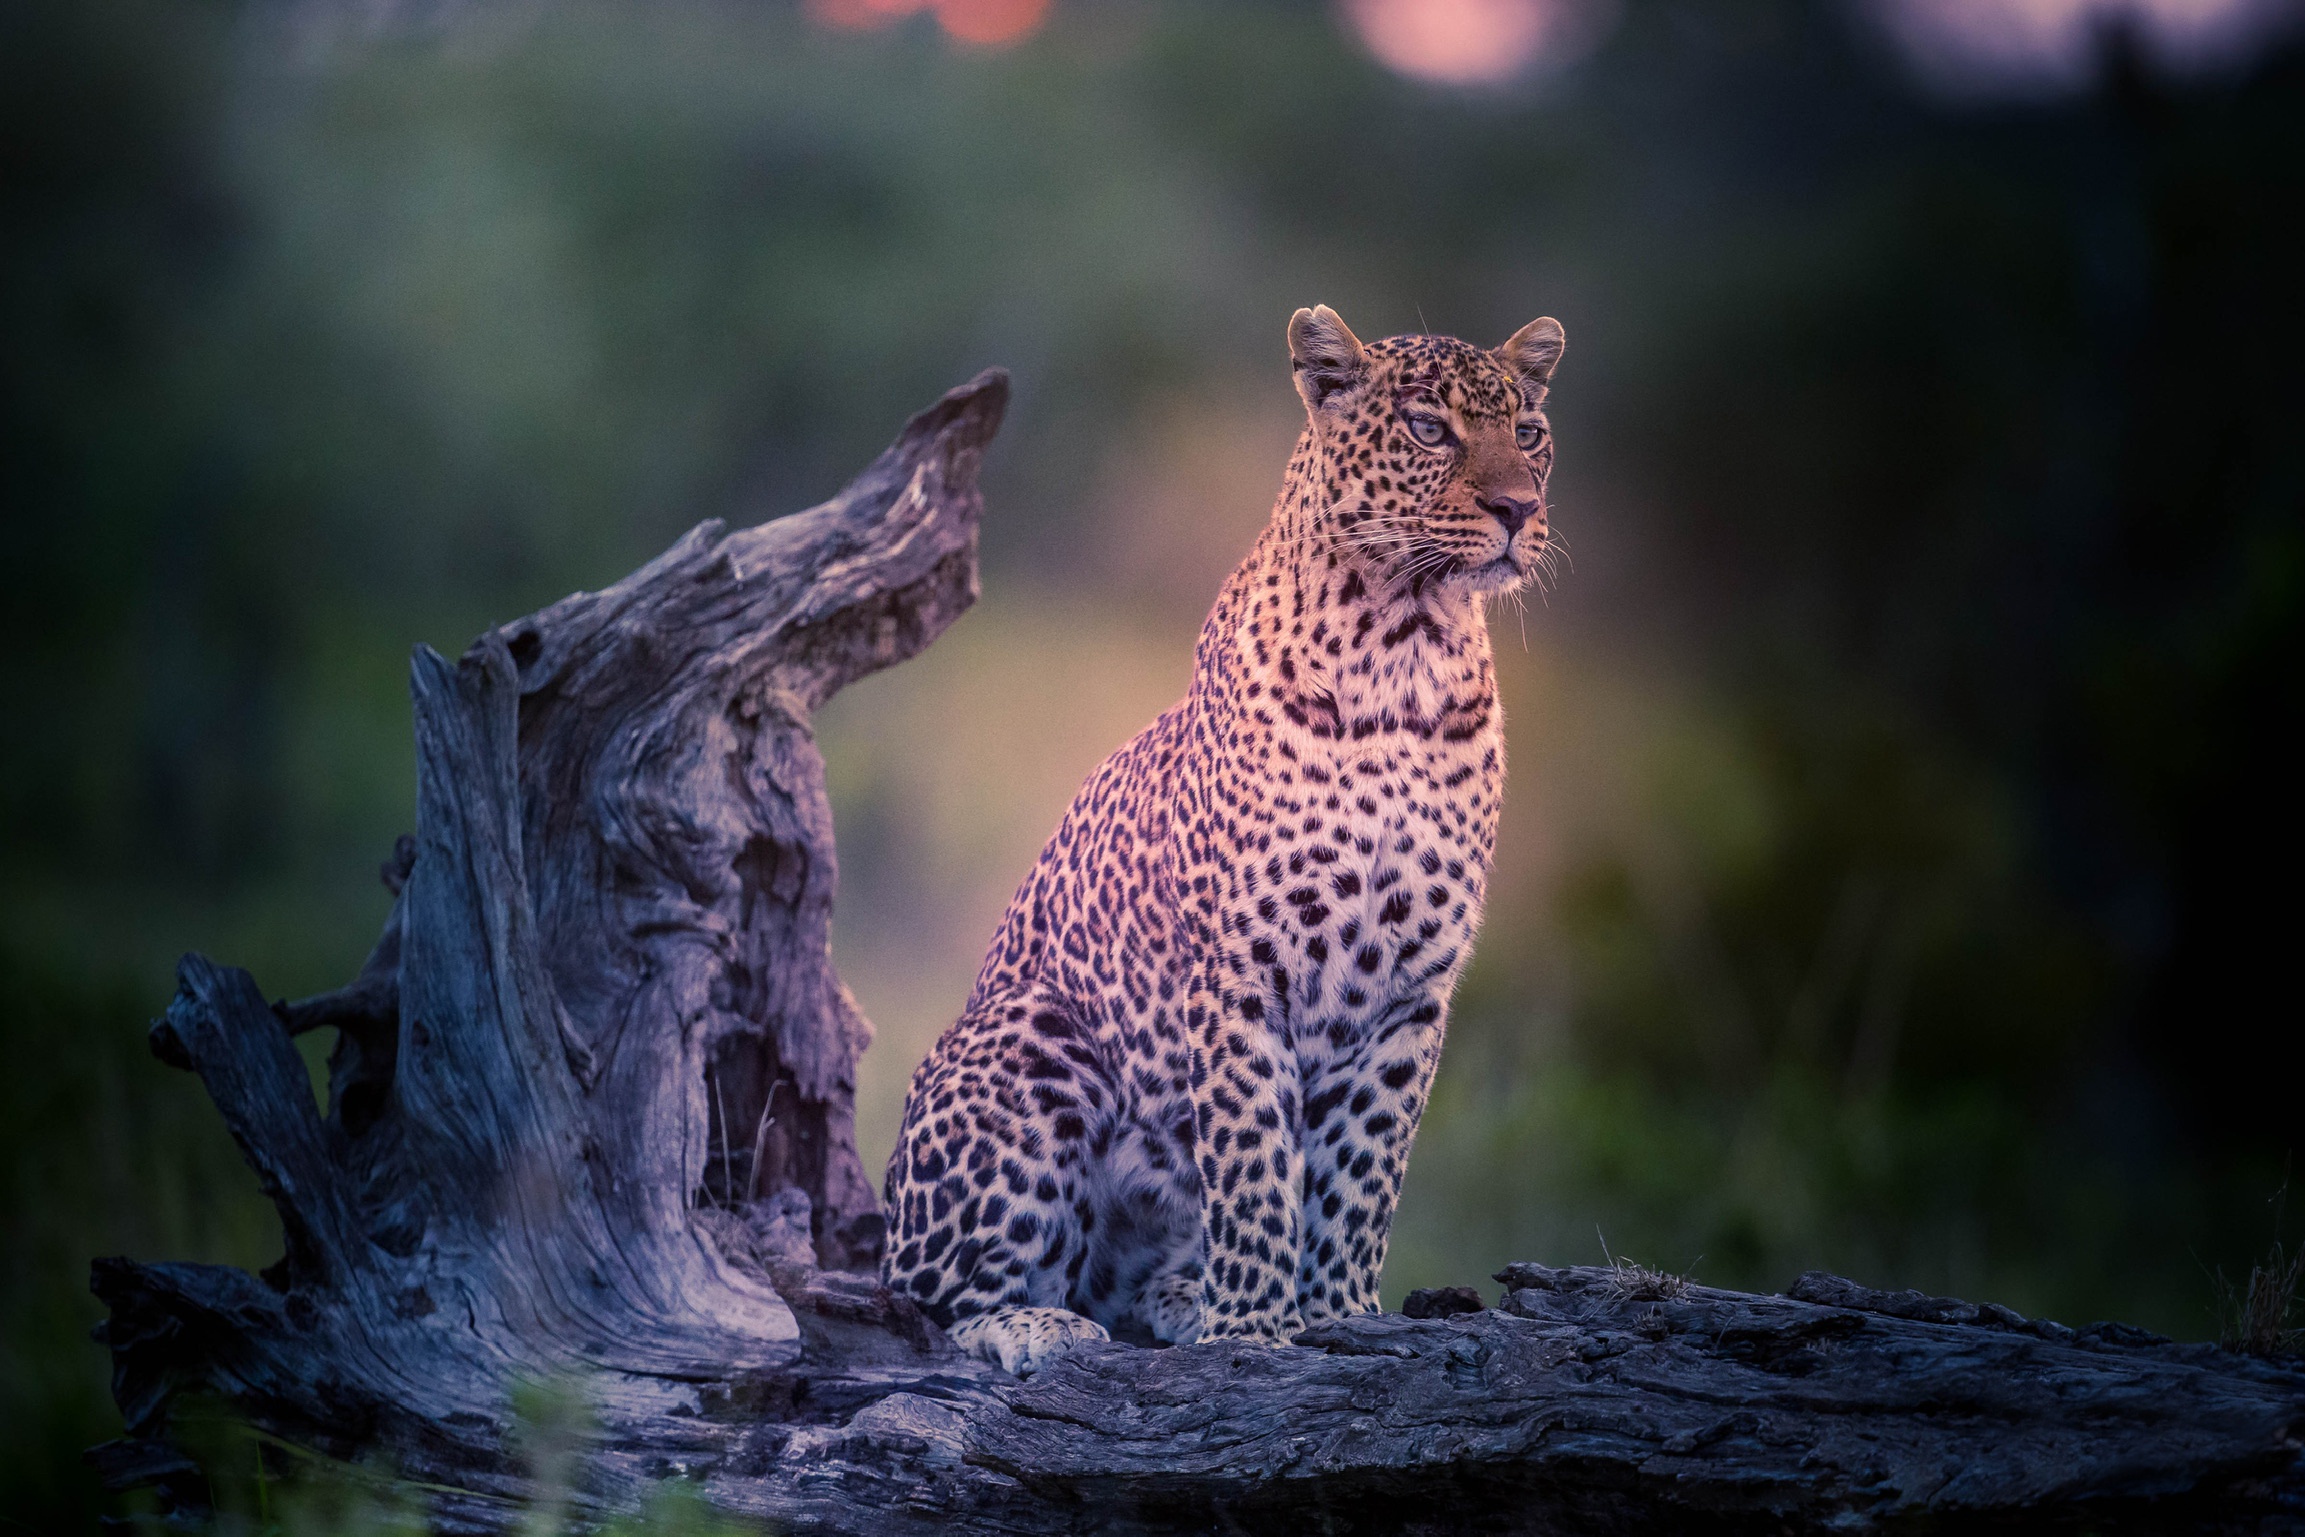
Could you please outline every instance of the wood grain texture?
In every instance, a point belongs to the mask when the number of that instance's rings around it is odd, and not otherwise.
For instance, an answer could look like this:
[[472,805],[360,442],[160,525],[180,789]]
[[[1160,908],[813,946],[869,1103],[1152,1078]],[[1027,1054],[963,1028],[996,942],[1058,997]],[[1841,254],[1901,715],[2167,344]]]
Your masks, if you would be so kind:
[[[429,1489],[442,1531],[510,1530],[530,1492],[511,1434],[511,1385],[544,1376],[578,1381],[598,1425],[578,1510],[627,1507],[657,1479],[692,1479],[723,1508],[814,1533],[2108,1531],[2305,1531],[2305,1370],[2107,1326],[2075,1331],[1998,1309],[1806,1276],[1781,1298],[1658,1285],[1609,1270],[1508,1266],[1495,1301],[1457,1289],[1419,1294],[1414,1312],[1325,1326],[1288,1347],[1084,1348],[1026,1384],[960,1355],[914,1307],[873,1280],[881,1217],[853,1144],[853,1081],[870,1030],[828,958],[838,865],[811,715],[839,686],[923,649],[975,598],[979,462],[1007,398],[995,372],[932,405],[851,485],[822,507],[734,532],[708,522],[633,576],[486,634],[456,663],[419,649],[412,670],[419,777],[418,831],[384,868],[397,904],[361,975],[329,996],[272,1005],[246,973],[188,956],[153,1049],[199,1075],[283,1219],[285,1257],[261,1277],[217,1266],[97,1262],[125,1436],[91,1455],[106,1477],[196,1511],[205,1486],[174,1440],[190,1396],[219,1397],[268,1433],[336,1457],[380,1455]],[[337,1030],[325,1113],[291,1037]]]

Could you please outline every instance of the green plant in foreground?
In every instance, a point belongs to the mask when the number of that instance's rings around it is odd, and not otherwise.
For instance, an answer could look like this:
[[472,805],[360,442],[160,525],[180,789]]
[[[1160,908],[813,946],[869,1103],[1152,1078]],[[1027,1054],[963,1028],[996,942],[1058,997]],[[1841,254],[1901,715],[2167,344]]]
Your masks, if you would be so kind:
[[518,1527],[523,1537],[558,1537],[565,1532],[587,1529],[612,1537],[748,1537],[768,1529],[763,1524],[738,1521],[715,1509],[696,1486],[676,1479],[651,1487],[636,1509],[620,1512],[594,1526],[579,1513],[586,1468],[599,1433],[586,1382],[581,1376],[563,1375],[515,1382],[510,1396],[515,1423],[514,1441],[534,1480],[535,1494]]
[[[198,1464],[207,1484],[211,1506],[208,1529],[218,1537],[299,1537],[326,1533],[328,1537],[421,1537],[430,1530],[429,1505],[421,1488],[396,1479],[391,1468],[327,1459],[254,1428],[216,1400],[198,1399],[179,1404],[172,1415],[173,1440]],[[135,1531],[156,1533],[177,1528],[159,1518],[148,1491],[130,1501],[129,1521]]]
[[[215,1537],[424,1537],[433,1530],[433,1489],[398,1476],[389,1465],[338,1461],[304,1449],[251,1426],[212,1400],[181,1405],[174,1417],[175,1438],[203,1469],[213,1503],[207,1529]],[[524,1537],[557,1537],[582,1531],[608,1537],[752,1537],[774,1529],[764,1524],[737,1520],[714,1508],[696,1486],[675,1480],[650,1487],[633,1508],[601,1515],[581,1492],[597,1431],[581,1378],[557,1377],[517,1382],[511,1391],[515,1449],[533,1478],[533,1491],[510,1524]],[[147,1493],[127,1511],[132,1529],[151,1534],[182,1529],[162,1520]]]

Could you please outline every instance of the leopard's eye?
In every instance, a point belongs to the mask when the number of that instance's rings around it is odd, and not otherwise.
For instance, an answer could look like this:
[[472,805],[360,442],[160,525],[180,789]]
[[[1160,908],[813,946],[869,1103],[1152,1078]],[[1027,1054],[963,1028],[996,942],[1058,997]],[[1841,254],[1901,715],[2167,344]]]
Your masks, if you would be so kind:
[[1439,418],[1425,415],[1409,415],[1406,419],[1410,434],[1418,443],[1428,447],[1438,447],[1446,441],[1449,434],[1447,426]]
[[1523,423],[1518,427],[1516,436],[1518,445],[1524,452],[1534,451],[1542,442],[1545,436],[1545,427],[1534,423]]

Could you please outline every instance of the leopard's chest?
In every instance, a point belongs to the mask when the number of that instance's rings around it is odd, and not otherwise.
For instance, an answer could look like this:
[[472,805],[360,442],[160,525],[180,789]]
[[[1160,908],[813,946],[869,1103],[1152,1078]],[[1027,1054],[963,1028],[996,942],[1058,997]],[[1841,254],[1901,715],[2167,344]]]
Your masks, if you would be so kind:
[[1301,1060],[1349,1052],[1425,1000],[1445,999],[1468,957],[1485,900],[1503,772],[1494,731],[1481,731],[1466,741],[1395,732],[1354,744],[1295,740],[1283,767],[1263,779],[1225,903],[1224,959],[1228,982],[1246,1002],[1244,1012],[1285,1036]]

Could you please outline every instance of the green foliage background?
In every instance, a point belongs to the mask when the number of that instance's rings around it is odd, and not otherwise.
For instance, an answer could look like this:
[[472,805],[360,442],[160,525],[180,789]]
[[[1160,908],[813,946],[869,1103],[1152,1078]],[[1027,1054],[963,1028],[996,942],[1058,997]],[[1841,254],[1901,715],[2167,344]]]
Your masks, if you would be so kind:
[[1556,502],[1579,567],[1547,605],[1498,615],[1516,766],[1497,895],[1409,1182],[1387,1292],[1614,1250],[1723,1284],[1777,1288],[1808,1266],[2198,1336],[2214,1331],[2208,1275],[2261,1251],[2301,1117],[2293,986],[2305,540],[2305,55],[2286,45],[2215,77],[2166,78],[2115,40],[2096,88],[2058,102],[1950,102],[1919,91],[1856,9],[1826,0],[1633,0],[1598,55],[1559,80],[1499,93],[1440,93],[1381,73],[1318,4],[1060,0],[1044,33],[1008,53],[955,49],[924,24],[836,36],[779,2],[471,7],[462,22],[368,34],[290,5],[24,0],[0,10],[0,431],[0,1138],[8,1244],[0,1262],[0,1509],[34,1529],[77,1529],[98,1507],[77,1451],[114,1431],[85,1266],[97,1252],[265,1264],[278,1230],[195,1085],[148,1060],[140,1037],[184,948],[249,966],[272,994],[316,992],[350,975],[386,910],[370,872],[412,815],[404,659],[628,570],[704,515],[769,516],[828,494],[921,403],[988,363],[1016,371],[1016,405],[987,470],[986,600],[926,657],[837,699],[822,723],[843,844],[842,965],[882,1032],[862,1086],[867,1161],[885,1156],[906,1073],[960,999],[999,908],[1082,772],[1181,690],[1198,613],[1265,513],[1296,420],[1280,335],[1291,308],[1325,300],[1368,336],[1429,327],[1493,341],[1541,311],[1567,322]]

